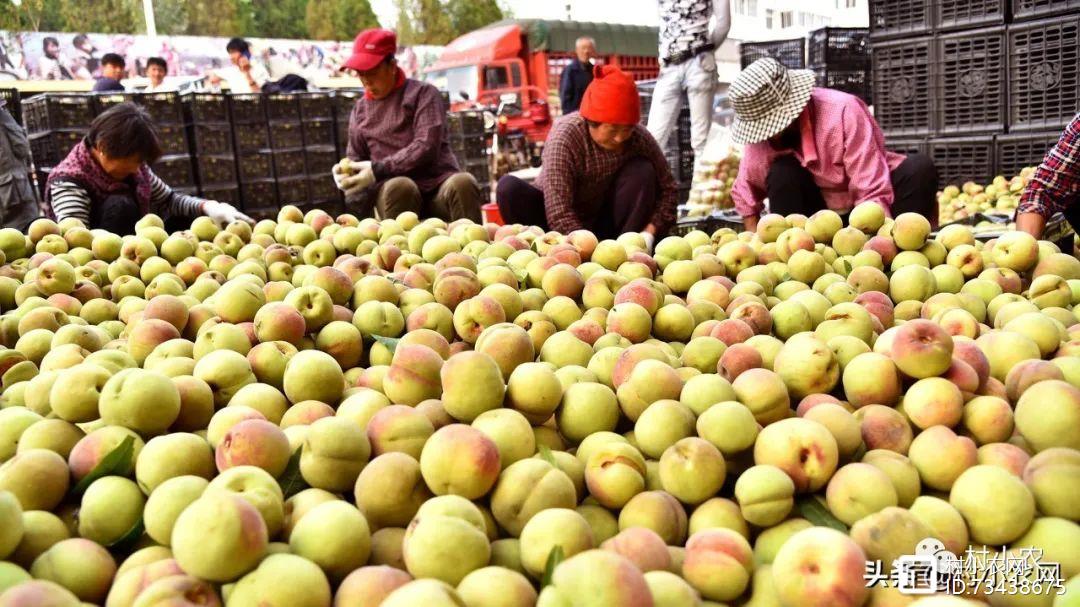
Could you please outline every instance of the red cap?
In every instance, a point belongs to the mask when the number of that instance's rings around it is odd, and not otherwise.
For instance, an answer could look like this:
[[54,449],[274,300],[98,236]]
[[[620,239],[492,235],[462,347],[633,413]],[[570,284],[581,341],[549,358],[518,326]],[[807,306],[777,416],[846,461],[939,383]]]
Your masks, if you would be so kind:
[[640,101],[638,91],[633,79],[617,67],[610,64],[594,67],[594,78],[587,88],[583,96],[579,111],[583,117],[594,122],[621,125],[632,125],[640,123]]
[[389,55],[395,55],[397,48],[396,34],[392,31],[383,29],[368,29],[357,35],[354,41],[352,54],[342,67],[359,71],[366,71],[374,68]]

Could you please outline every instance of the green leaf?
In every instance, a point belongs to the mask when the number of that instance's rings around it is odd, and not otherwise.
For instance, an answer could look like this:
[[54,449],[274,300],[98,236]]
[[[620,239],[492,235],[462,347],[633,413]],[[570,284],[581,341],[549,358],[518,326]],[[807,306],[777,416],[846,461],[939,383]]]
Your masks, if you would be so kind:
[[519,283],[520,289],[523,290],[526,288],[528,276],[528,272],[523,269],[514,272],[517,279]]
[[399,342],[401,338],[394,338],[386,337],[378,335],[371,335],[372,339],[386,347],[392,355],[394,353]]
[[302,453],[302,446],[294,452],[289,461],[285,470],[278,479],[279,484],[286,499],[300,492],[308,487],[300,472],[300,461]]
[[844,262],[844,267],[847,274],[851,273],[853,269],[853,266],[850,260],[845,259]]
[[72,490],[73,495],[80,495],[97,479],[111,475],[124,476],[131,470],[134,451],[134,436],[126,436],[121,443],[111,451],[81,480],[75,486]]
[[814,496],[806,496],[799,499],[797,503],[797,507],[802,516],[808,520],[816,526],[828,527],[845,533],[849,532],[847,526],[833,515],[821,498]]
[[141,538],[145,530],[144,523],[141,517],[132,528],[120,538],[108,546],[111,548],[122,549],[132,545]]
[[545,445],[539,445],[538,449],[542,459],[543,459],[549,463],[554,467],[559,468],[557,461],[554,457],[550,448]]
[[541,589],[551,584],[555,568],[564,560],[564,552],[561,545],[556,545],[550,551],[546,561],[544,572],[541,583]]

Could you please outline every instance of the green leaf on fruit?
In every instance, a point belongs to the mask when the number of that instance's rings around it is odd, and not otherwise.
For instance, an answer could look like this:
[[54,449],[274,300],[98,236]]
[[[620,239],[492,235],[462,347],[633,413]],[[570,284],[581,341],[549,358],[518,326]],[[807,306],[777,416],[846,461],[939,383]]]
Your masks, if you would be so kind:
[[388,349],[392,355],[395,351],[397,346],[400,340],[399,338],[394,338],[386,337],[378,335],[372,335],[372,339],[377,342],[381,344]]
[[308,487],[301,474],[300,469],[300,461],[302,453],[302,446],[294,452],[289,461],[285,470],[279,478],[278,481],[285,499],[287,499]]
[[73,495],[80,495],[95,481],[100,478],[113,475],[118,476],[124,476],[131,470],[134,451],[134,436],[127,436],[111,451],[82,479],[72,489]]
[[553,575],[556,568],[564,559],[564,552],[561,545],[556,545],[550,551],[546,561],[544,572],[541,583],[541,589],[551,584]]
[[853,271],[853,266],[850,260],[845,259],[843,262],[846,273],[849,274]]
[[539,445],[538,449],[542,459],[546,461],[554,467],[559,468],[557,461],[554,457],[550,448],[545,445]]
[[846,533],[848,532],[847,526],[842,522],[832,515],[827,506],[819,497],[813,496],[806,496],[798,500],[797,507],[802,516],[816,526],[827,527]]
[[130,547],[141,538],[145,530],[144,521],[140,518],[132,528],[120,538],[107,547],[127,551],[123,549]]
[[527,284],[528,272],[523,269],[515,271],[515,275],[519,283],[521,289],[525,289]]

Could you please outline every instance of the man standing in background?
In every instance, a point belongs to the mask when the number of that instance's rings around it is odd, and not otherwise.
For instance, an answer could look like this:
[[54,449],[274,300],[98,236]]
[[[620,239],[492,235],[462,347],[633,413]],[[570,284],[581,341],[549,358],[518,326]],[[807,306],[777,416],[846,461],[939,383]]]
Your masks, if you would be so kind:
[[576,56],[562,72],[559,90],[562,113],[567,114],[578,111],[586,89],[593,79],[593,67],[592,60],[596,54],[595,41],[587,36],[576,39],[575,48]]
[[164,82],[168,69],[166,61],[160,57],[151,57],[147,59],[146,68],[146,73],[149,83],[143,91],[147,93],[164,92],[175,90]]
[[125,90],[121,80],[124,76],[126,65],[124,58],[116,53],[107,53],[102,57],[101,64],[101,76],[96,79],[92,90],[95,92],[121,92]]
[[727,37],[731,24],[729,0],[659,0],[660,17],[659,52],[661,68],[654,92],[647,126],[662,149],[666,149],[670,137],[676,128],[683,90],[687,92],[691,121],[691,143],[696,157],[700,158],[704,150],[711,124],[715,90],[718,80],[715,52]]

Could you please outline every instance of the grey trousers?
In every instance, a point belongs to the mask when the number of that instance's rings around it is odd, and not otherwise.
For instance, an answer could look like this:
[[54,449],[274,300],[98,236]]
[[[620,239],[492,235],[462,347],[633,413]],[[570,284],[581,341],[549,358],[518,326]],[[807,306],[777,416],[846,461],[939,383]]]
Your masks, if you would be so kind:
[[447,221],[467,218],[480,224],[482,199],[479,187],[474,177],[470,173],[461,172],[448,177],[435,192],[426,196],[422,193],[414,181],[407,177],[394,177],[381,184],[376,195],[376,208],[381,218],[392,218],[408,211],[416,212],[420,217],[434,216]]

